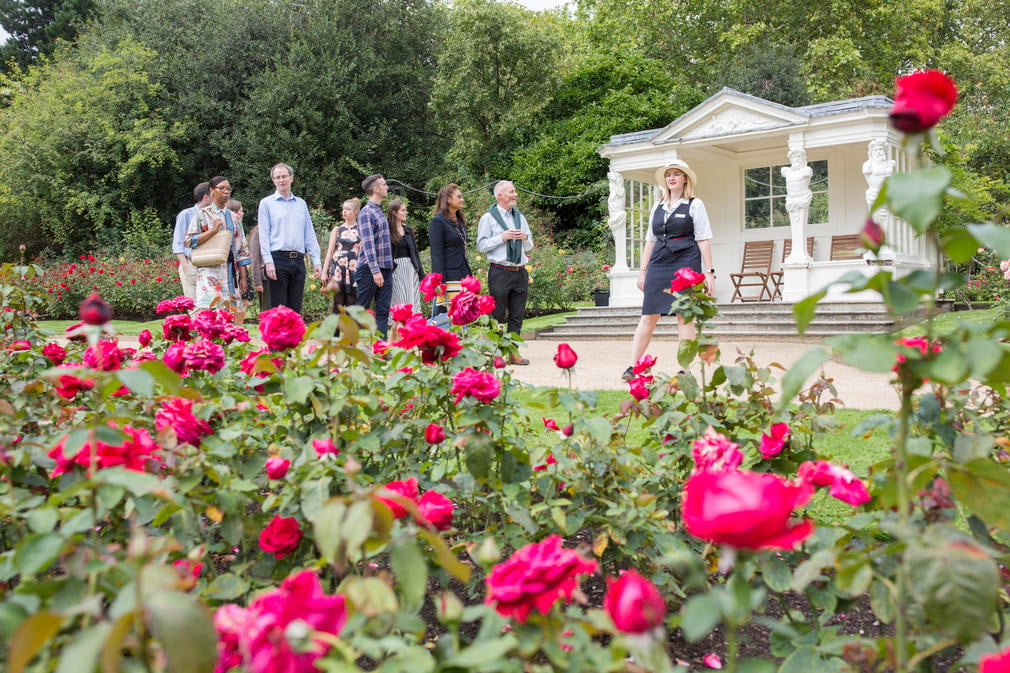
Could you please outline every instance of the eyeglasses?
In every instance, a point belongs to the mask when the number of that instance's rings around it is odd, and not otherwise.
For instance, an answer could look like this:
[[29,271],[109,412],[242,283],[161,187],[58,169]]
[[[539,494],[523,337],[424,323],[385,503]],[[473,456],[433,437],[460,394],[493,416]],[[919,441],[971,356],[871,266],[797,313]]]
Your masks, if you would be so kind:
[[213,189],[225,192],[231,192],[233,187],[229,186],[222,186],[221,185],[211,188]]

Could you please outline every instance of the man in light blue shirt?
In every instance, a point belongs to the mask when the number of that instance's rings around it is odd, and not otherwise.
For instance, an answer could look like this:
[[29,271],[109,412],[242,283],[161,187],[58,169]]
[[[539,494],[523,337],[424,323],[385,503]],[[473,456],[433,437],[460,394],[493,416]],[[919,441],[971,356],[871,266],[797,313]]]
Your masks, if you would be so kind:
[[317,278],[321,275],[320,248],[307,205],[304,200],[292,194],[293,168],[280,162],[271,169],[271,178],[277,190],[273,195],[264,198],[259,202],[258,220],[260,247],[269,287],[271,306],[284,305],[299,313],[302,307],[306,272],[304,257],[307,253],[314,268],[313,276]]
[[195,300],[196,288],[196,270],[190,260],[191,249],[185,245],[185,238],[190,222],[198,210],[210,204],[211,200],[209,182],[201,182],[194,190],[195,205],[180,212],[177,216],[174,231],[172,250],[178,260],[178,270],[184,296]]

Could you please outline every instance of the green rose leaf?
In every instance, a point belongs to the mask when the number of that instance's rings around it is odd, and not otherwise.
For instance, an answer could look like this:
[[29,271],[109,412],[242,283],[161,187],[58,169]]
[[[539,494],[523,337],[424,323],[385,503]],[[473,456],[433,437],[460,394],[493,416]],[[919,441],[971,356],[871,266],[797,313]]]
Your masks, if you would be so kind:
[[953,227],[945,232],[940,241],[943,252],[954,262],[958,264],[962,264],[968,261],[975,255],[979,245],[979,241],[970,233],[965,228],[959,227]]
[[173,591],[159,592],[146,599],[144,604],[145,618],[152,633],[161,644],[166,657],[169,673],[212,673],[216,664],[217,654],[217,637],[211,615],[205,606],[191,595]]
[[414,540],[410,538],[397,538],[390,547],[390,557],[392,569],[403,595],[405,607],[409,609],[419,608],[424,598],[427,582],[427,563]]
[[234,600],[245,594],[249,589],[249,583],[242,578],[232,573],[226,573],[215,578],[205,590],[202,594],[210,598],[223,601]]
[[949,465],[947,469],[947,480],[955,497],[970,508],[982,519],[991,526],[996,526],[1004,530],[1010,529],[1010,474],[1006,467],[987,458],[974,460],[964,465]]
[[[96,669],[106,641],[112,632],[114,626],[109,622],[101,622],[75,635],[63,649],[60,653],[59,662],[56,669],[56,673],[77,673],[81,671],[91,671]],[[213,628],[211,624],[210,628],[213,634]]]
[[993,250],[1003,258],[1010,258],[1010,228],[989,223],[966,224],[967,231],[981,244]]
[[682,611],[681,627],[685,638],[690,642],[696,642],[706,637],[716,626],[720,621],[722,617],[721,601],[718,595],[710,592],[693,595],[683,606]]
[[314,389],[316,384],[315,380],[307,376],[300,376],[286,379],[284,385],[285,398],[289,402],[297,404],[305,404],[309,396]]
[[829,358],[828,351],[819,347],[815,347],[808,350],[800,358],[785,374],[782,379],[782,392],[776,408],[780,410],[791,403],[792,399],[796,396],[808,378],[816,372]]
[[795,303],[793,307],[793,313],[797,326],[798,332],[802,335],[815,316],[816,307],[820,300],[824,298],[827,293],[827,289],[823,289]]
[[887,204],[890,211],[898,217],[904,220],[919,234],[924,233],[932,222],[939,216],[946,191],[951,179],[950,171],[944,166],[936,166],[908,173],[897,173],[887,178]]
[[17,546],[15,565],[19,573],[26,575],[32,575],[50,566],[59,556],[63,548],[65,540],[58,532],[42,534],[35,534],[24,537]]

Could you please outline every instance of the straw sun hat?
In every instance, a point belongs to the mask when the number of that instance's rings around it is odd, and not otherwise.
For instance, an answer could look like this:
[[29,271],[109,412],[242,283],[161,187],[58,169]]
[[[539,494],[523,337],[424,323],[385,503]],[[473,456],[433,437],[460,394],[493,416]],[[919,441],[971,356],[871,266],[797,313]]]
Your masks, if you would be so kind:
[[672,169],[677,169],[687,176],[693,189],[697,187],[697,178],[695,173],[685,161],[677,159],[671,161],[664,166],[656,170],[655,175],[656,184],[665,191],[666,187],[665,174]]

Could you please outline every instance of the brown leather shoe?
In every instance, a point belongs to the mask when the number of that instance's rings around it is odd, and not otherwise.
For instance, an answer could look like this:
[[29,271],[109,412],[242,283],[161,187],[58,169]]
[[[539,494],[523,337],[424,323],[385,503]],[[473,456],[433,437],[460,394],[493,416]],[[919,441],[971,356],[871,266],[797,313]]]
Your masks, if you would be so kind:
[[511,355],[510,358],[510,364],[515,365],[529,365],[530,361],[526,358],[516,355]]

